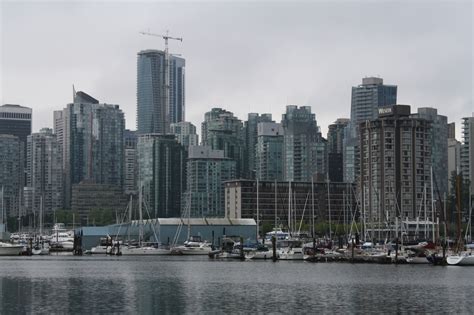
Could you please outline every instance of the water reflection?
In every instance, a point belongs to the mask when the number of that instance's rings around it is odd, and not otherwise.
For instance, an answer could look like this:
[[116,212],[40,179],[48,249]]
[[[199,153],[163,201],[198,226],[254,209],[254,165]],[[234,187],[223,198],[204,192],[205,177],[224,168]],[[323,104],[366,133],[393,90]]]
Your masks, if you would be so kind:
[[80,257],[58,257],[34,258],[0,258],[0,313],[118,313],[187,313],[230,312],[261,313],[276,312],[287,313],[312,312],[372,312],[376,313],[423,312],[438,312],[460,313],[473,312],[470,300],[474,287],[474,272],[469,268],[417,266],[363,265],[339,264],[317,264],[290,262],[267,262],[213,261],[202,257],[198,262],[186,257]]

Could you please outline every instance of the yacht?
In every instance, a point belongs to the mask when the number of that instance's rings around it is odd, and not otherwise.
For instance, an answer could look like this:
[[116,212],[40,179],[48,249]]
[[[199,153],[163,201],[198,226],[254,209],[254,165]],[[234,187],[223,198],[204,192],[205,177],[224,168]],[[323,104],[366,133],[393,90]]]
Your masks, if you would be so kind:
[[206,241],[201,241],[201,238],[198,236],[193,236],[195,237],[191,237],[188,241],[184,242],[184,245],[175,247],[171,250],[171,253],[181,255],[207,255],[212,251],[212,247],[211,244]]
[[124,245],[125,246],[120,246],[118,250],[119,250],[121,255],[170,255],[171,253],[171,249],[158,246],[154,246],[153,244],[147,245],[148,244],[143,244],[139,246],[135,246],[131,245],[130,246]]
[[280,260],[304,260],[303,246],[303,242],[301,240],[293,239],[288,239],[290,240],[286,240],[278,241],[277,244],[278,252],[278,256]]
[[72,250],[73,248],[74,240],[74,236],[73,231],[68,231],[65,227],[63,223],[56,223],[53,228],[52,231],[50,238],[51,247],[56,247],[68,250]]
[[24,246],[22,245],[13,244],[4,242],[0,242],[0,256],[18,256],[23,250]]

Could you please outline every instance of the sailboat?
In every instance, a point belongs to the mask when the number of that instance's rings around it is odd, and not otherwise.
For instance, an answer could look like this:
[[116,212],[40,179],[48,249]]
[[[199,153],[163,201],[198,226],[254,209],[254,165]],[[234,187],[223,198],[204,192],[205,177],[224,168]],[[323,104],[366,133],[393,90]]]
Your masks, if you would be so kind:
[[39,227],[40,225],[39,235],[36,236],[35,244],[32,249],[32,254],[35,255],[49,255],[50,251],[49,241],[48,243],[44,237],[43,239],[43,221],[44,207],[43,198],[41,195],[40,204],[40,222]]
[[[147,244],[143,242],[144,236],[143,229],[144,225],[143,216],[143,211],[142,207],[144,202],[142,195],[142,185],[140,185],[139,194],[139,220],[138,224],[139,232],[139,239],[137,245],[131,245],[130,243],[126,246],[119,246],[119,253],[122,255],[168,255],[172,252],[169,248],[165,248],[157,246]],[[159,240],[158,239],[154,226],[153,222],[149,221],[150,225],[154,233],[155,240]],[[130,226],[131,227],[132,202],[130,202],[129,214]],[[148,215],[149,215],[148,209],[145,207],[147,211]]]
[[[23,245],[19,245],[0,241],[0,256],[18,256],[23,250]],[[4,188],[2,185],[1,195],[2,193],[1,200],[1,218],[2,218],[0,226],[2,229],[0,232],[4,232],[6,231],[5,226],[5,220],[4,197]]]
[[[457,204],[457,219],[458,239],[455,252],[447,257],[447,261],[448,265],[470,266],[474,266],[474,256],[472,250],[466,251],[461,251],[462,245],[463,243],[461,231],[461,195],[460,182],[461,182],[459,174],[456,177],[456,182]],[[471,224],[472,206],[471,207],[469,213],[468,229],[466,231],[466,237]]]

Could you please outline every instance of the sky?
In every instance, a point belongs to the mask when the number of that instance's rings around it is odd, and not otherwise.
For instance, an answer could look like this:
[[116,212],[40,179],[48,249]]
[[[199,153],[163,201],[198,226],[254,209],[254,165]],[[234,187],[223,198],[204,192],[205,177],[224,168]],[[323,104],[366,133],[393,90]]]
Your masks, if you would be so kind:
[[473,5],[471,1],[287,1],[272,2],[268,1],[177,1],[171,2],[83,1],[79,2],[49,1],[0,1],[0,104],[19,104],[33,108],[33,131],[53,125],[53,111],[62,109],[72,101],[72,85],[104,103],[118,104],[125,113],[127,128],[136,130],[136,66],[137,52],[146,49],[164,49],[164,41],[159,38],[141,35],[139,31],[162,33],[168,30],[172,36],[183,37],[183,42],[169,41],[170,52],[180,54],[186,59],[186,119],[196,125],[199,133],[205,112],[214,107],[223,107],[245,121],[249,112],[272,113],[275,120],[279,122],[287,104],[311,106],[325,137],[328,125],[338,118],[350,117],[351,87],[360,84],[363,77],[378,76],[384,78],[384,83],[398,85],[398,103],[412,105],[412,113],[419,107],[433,107],[456,123],[459,139],[461,118],[474,113],[473,62]]

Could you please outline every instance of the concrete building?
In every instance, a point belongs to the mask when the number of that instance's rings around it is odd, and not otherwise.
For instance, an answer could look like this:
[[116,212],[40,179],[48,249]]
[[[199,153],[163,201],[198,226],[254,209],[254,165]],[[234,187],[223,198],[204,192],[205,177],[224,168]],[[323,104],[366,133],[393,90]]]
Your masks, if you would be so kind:
[[191,122],[182,122],[172,123],[170,126],[170,133],[175,135],[179,143],[187,149],[190,146],[197,146],[199,143],[198,135],[196,133],[196,127]]
[[233,159],[237,162],[236,176],[241,177],[244,170],[244,135],[242,122],[230,112],[221,108],[214,108],[205,114],[205,120],[202,124],[202,131],[201,135],[202,139],[202,145],[209,146],[214,150],[224,150],[224,157]]
[[130,194],[135,195],[138,193],[137,186],[138,171],[137,152],[137,147],[138,135],[136,131],[127,130],[124,131],[124,190],[125,194],[130,195]]
[[[410,117],[410,105],[397,105],[379,108],[379,118],[360,124],[360,168],[361,174],[359,184],[365,216],[365,222],[374,230],[380,230],[392,225],[396,222],[396,218],[406,220],[431,220],[438,215],[431,211],[431,141],[431,121],[419,118]],[[382,237],[378,234],[369,237]]]
[[461,171],[463,175],[463,179],[467,181],[468,180],[470,184],[470,194],[472,199],[474,195],[474,147],[473,143],[474,135],[474,114],[470,117],[464,117],[462,123],[462,142],[460,160]]
[[[139,134],[154,133],[166,134],[169,133],[170,123],[175,123],[185,120],[185,59],[174,56],[166,55],[164,51],[154,50],[145,50],[138,53],[137,62],[137,130]],[[165,80],[169,80],[168,85]]]
[[284,177],[284,171],[283,167],[284,159],[284,131],[281,124],[272,122],[262,122],[258,124],[255,164],[257,176],[258,180],[265,180],[270,181],[274,180],[281,181]]
[[357,158],[359,155],[358,140],[358,125],[364,121],[376,119],[378,116],[378,108],[384,106],[393,105],[397,103],[397,86],[393,85],[385,85],[382,78],[372,77],[367,77],[362,79],[362,84],[352,88],[351,105],[351,121],[346,132],[343,156],[344,170],[344,181],[355,182],[359,172],[358,168],[359,162]]
[[272,115],[267,113],[260,115],[257,113],[249,113],[247,121],[245,121],[244,126],[245,143],[244,168],[243,177],[250,179],[255,179],[257,166],[256,165],[256,148],[258,137],[258,124],[264,122],[274,122],[272,119]]
[[327,138],[328,144],[328,175],[330,181],[342,182],[344,177],[343,174],[343,158],[344,144],[345,128],[350,124],[350,119],[342,118],[338,118],[333,124],[329,125],[328,130]]
[[424,108],[418,108],[418,112],[411,115],[411,117],[425,119],[431,121],[431,137],[430,141],[431,145],[431,156],[432,160],[431,163],[433,171],[433,189],[437,192],[438,190],[441,197],[448,191],[448,168],[445,166],[448,165],[448,129],[447,116],[439,115],[437,109],[426,107]]
[[455,124],[455,122],[452,122],[448,124],[448,139],[456,139]]
[[164,217],[179,217],[181,213],[182,201],[182,195],[186,187],[185,168],[185,151],[183,146],[179,144],[173,135],[149,134],[139,136],[137,145],[138,157],[138,180],[139,192],[141,187],[144,202],[150,214],[153,218]]
[[52,214],[57,210],[61,209],[63,205],[62,192],[63,194],[62,183],[62,165],[61,146],[52,130],[48,128],[42,128],[40,132],[31,134],[27,139],[27,156],[25,201],[25,205],[26,215],[32,215],[36,217],[39,215],[41,207],[43,207],[43,215]]
[[118,105],[100,104],[97,100],[83,92],[76,92],[74,102],[70,104],[63,111],[62,118],[57,117],[55,129],[63,131],[63,157],[65,196],[65,207],[70,208],[70,202],[72,185],[85,180],[92,181],[99,184],[115,185],[123,189],[124,179],[124,136],[125,124],[124,115]]
[[[302,223],[301,231],[308,233],[313,222],[313,207],[314,209],[314,224],[327,223],[331,217],[332,232],[335,233],[335,224],[349,226],[353,218],[357,218],[356,207],[356,199],[354,195],[354,185],[346,183],[329,183],[329,191],[327,182],[312,182],[258,181],[258,204],[260,224],[289,228],[293,232],[298,231]],[[257,181],[251,180],[233,180],[225,183],[226,209],[229,218],[251,218],[257,221]],[[288,210],[291,199],[291,211]]]
[[213,150],[209,147],[203,146],[189,146],[189,153],[186,165],[187,183],[187,190],[184,198],[187,205],[187,211],[191,210],[191,217],[199,217],[204,218],[221,217],[225,217],[224,192],[224,182],[235,178],[236,168],[236,164],[235,160],[224,157],[224,151],[220,150]]
[[327,174],[327,142],[322,138],[320,130],[315,118],[315,114],[311,113],[311,107],[305,106],[298,107],[294,105],[288,105],[286,108],[286,113],[282,115],[282,126],[284,130],[284,149],[285,153],[284,160],[284,178],[288,181],[310,181],[312,177],[326,178]]
[[72,197],[71,208],[72,212],[78,215],[78,221],[83,225],[95,225],[100,223],[98,222],[116,222],[117,218],[121,218],[126,209],[128,200],[120,187],[115,185],[99,184],[92,182],[86,180],[72,186]]
[[20,206],[21,197],[20,192],[22,190],[23,168],[24,163],[22,158],[23,156],[23,145],[18,136],[7,134],[0,134],[0,204],[3,203],[3,209],[0,209],[0,222],[6,222],[8,217],[17,217]]

